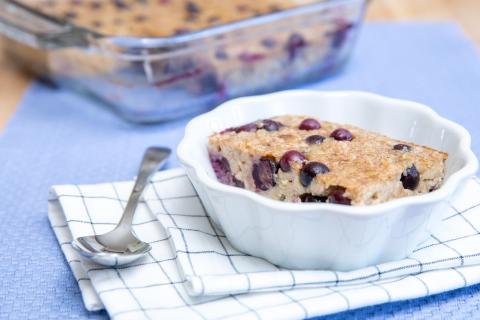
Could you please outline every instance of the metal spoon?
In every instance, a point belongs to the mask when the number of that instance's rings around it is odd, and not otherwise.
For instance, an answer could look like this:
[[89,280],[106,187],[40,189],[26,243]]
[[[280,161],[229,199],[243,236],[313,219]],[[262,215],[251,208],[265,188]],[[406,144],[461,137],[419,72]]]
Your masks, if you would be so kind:
[[113,231],[100,235],[87,236],[78,238],[72,242],[72,246],[82,255],[95,261],[96,263],[108,266],[117,266],[130,263],[138,259],[151,250],[151,245],[136,238],[132,231],[132,221],[141,195],[151,177],[167,159],[171,152],[169,148],[155,147],[151,147],[146,150],[143,158],[135,184],[119,223]]

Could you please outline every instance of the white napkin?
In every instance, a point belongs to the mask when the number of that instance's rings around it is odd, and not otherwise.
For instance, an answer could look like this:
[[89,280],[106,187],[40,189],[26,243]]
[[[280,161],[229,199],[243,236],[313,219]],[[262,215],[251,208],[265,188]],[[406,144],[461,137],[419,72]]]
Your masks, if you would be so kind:
[[153,249],[148,256],[128,266],[113,268],[102,267],[85,260],[74,251],[70,244],[72,237],[103,233],[111,229],[119,219],[133,184],[129,182],[82,186],[70,185],[52,187],[49,205],[49,218],[61,247],[80,287],[86,308],[91,311],[105,307],[111,317],[117,319],[191,318],[206,319],[226,318],[243,319],[291,319],[317,316],[382,303],[424,296],[480,283],[480,244],[480,182],[477,177],[469,180],[450,202],[450,207],[437,231],[425,242],[421,244],[409,258],[349,272],[317,271],[293,271],[280,269],[264,260],[246,255],[232,248],[225,236],[210,221],[183,170],[177,169],[158,173],[145,193],[134,220],[136,234],[143,240],[151,243]]

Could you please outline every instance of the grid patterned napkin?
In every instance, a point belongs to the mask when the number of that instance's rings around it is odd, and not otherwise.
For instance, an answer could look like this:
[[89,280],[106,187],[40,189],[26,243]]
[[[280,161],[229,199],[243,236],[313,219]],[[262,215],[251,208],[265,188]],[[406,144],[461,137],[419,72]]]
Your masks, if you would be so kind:
[[422,243],[409,258],[349,272],[319,271],[292,271],[279,268],[262,259],[246,255],[234,249],[219,229],[212,224],[183,170],[177,169],[157,173],[145,193],[134,220],[135,233],[154,247],[146,257],[128,266],[109,268],[100,266],[85,260],[71,248],[72,237],[108,232],[119,219],[133,184],[126,182],[82,186],[74,185],[56,186],[52,188],[49,204],[49,218],[62,249],[80,287],[86,308],[90,310],[106,309],[111,317],[117,319],[187,318],[210,319],[224,318],[241,319],[282,319],[305,318],[376,304],[424,296],[474,284],[480,282],[480,218],[480,180],[472,177],[450,202],[441,224],[426,242]]

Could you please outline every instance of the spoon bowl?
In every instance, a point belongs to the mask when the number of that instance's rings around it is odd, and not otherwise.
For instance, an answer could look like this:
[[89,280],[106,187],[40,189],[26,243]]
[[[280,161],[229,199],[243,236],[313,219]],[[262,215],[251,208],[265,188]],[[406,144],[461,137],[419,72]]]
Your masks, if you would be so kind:
[[131,263],[142,257],[151,250],[151,246],[148,244],[137,239],[137,241],[132,248],[134,250],[127,250],[122,252],[106,251],[104,245],[97,241],[97,236],[87,236],[76,239],[72,242],[72,246],[83,256],[99,264],[107,266],[118,266]]
[[105,234],[80,237],[72,241],[72,246],[83,256],[99,264],[107,266],[118,266],[130,263],[142,257],[151,250],[151,246],[137,238],[132,229],[132,223],[134,214],[142,193],[149,181],[151,177],[164,163],[172,151],[168,148],[156,147],[151,147],[145,152],[135,184],[119,223],[113,230]]

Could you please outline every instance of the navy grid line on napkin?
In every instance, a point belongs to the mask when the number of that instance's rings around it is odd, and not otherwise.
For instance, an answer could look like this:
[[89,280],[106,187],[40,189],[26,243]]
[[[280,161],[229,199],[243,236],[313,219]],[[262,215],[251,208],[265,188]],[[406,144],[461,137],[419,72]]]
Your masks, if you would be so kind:
[[[134,176],[144,150],[150,145],[159,144],[174,147],[181,137],[187,119],[157,126],[143,127],[128,124],[88,100],[63,90],[53,90],[35,82],[27,91],[15,114],[0,138],[0,218],[0,246],[8,249],[0,252],[3,263],[0,267],[0,318],[106,318],[106,313],[87,313],[82,305],[78,287],[47,223],[45,201],[50,185],[70,183],[80,184],[127,180]],[[456,25],[445,23],[369,23],[363,28],[351,61],[341,73],[317,84],[305,86],[310,89],[339,90],[366,90],[394,97],[415,100],[429,105],[442,115],[464,125],[472,135],[472,149],[480,156],[480,128],[478,121],[480,66],[477,50]],[[329,317],[333,319],[354,318],[382,319],[386,317],[399,319],[415,317],[424,318],[446,314],[450,319],[475,318],[480,302],[479,285],[465,289],[427,298],[366,308]],[[173,157],[166,166],[173,167],[179,165]]]

